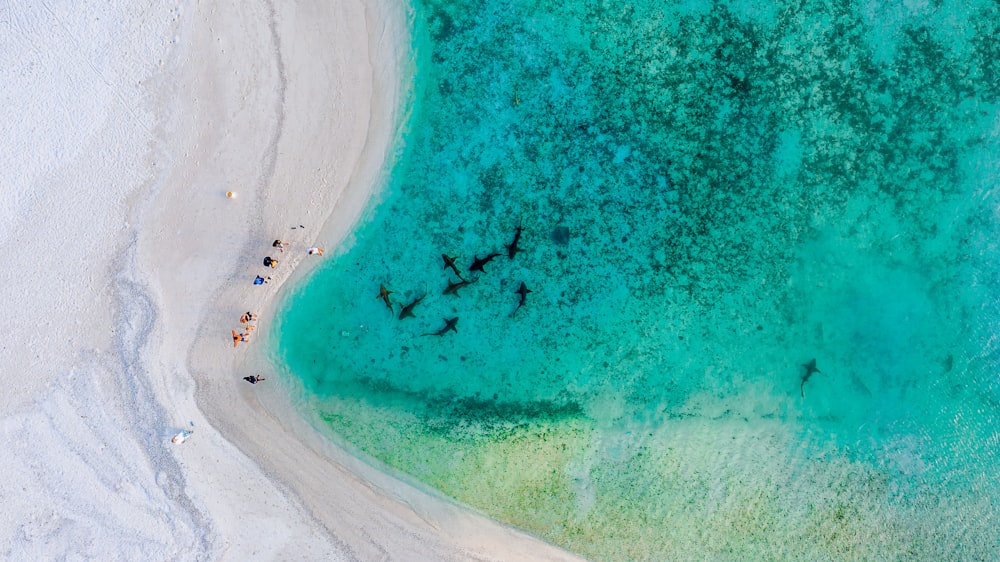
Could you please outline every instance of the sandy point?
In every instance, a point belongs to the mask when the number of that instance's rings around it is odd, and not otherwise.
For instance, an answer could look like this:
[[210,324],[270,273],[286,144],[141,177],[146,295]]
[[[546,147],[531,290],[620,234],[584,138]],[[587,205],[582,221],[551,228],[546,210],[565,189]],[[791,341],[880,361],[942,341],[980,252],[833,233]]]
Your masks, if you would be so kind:
[[[248,385],[242,377],[268,369],[262,343],[281,293],[322,261],[306,255],[306,247],[334,248],[349,236],[391,162],[396,131],[405,118],[409,67],[407,7],[384,0],[164,3],[147,0],[92,5],[89,10],[16,0],[4,21],[7,62],[0,67],[0,90],[9,101],[0,117],[11,126],[0,146],[1,178],[11,196],[3,201],[0,241],[7,263],[2,276],[8,295],[1,361],[18,379],[1,400],[4,455],[0,495],[6,499],[0,529],[7,559],[50,559],[69,555],[92,559],[517,560],[569,560],[575,557],[373,468],[335,447],[294,411],[279,379]],[[257,312],[259,328],[234,348],[230,336],[245,311]],[[276,238],[289,243],[274,270],[261,265]],[[252,284],[257,275],[270,277],[270,283]]]
[[[133,293],[148,309],[149,327],[136,355],[167,436],[153,443],[179,487],[175,502],[190,518],[190,549],[226,559],[277,558],[391,560],[571,560],[573,556],[464,508],[435,493],[382,472],[336,448],[294,410],[285,387],[271,375],[264,384],[245,384],[244,375],[269,370],[268,357],[258,342],[265,341],[278,299],[321,260],[306,259],[306,247],[333,247],[344,242],[366,208],[392,159],[395,136],[406,116],[410,64],[407,8],[383,0],[307,1],[256,5],[233,0],[186,7],[178,16],[180,45],[156,86],[152,107],[157,118],[151,158],[163,164],[148,181],[148,192],[134,198],[130,213],[137,228],[120,267],[130,269]],[[235,349],[228,337],[245,311],[258,313],[257,330]],[[278,238],[288,246],[274,270],[260,264]],[[169,434],[193,428],[183,445],[169,444]],[[268,276],[268,283],[254,284],[256,276]],[[218,198],[220,186],[230,194]]]

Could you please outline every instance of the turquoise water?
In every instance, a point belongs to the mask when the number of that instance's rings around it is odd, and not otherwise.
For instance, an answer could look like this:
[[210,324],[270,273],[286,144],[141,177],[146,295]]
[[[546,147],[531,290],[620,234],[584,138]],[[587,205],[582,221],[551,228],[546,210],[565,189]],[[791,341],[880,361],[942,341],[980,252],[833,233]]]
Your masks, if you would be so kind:
[[[1000,150],[1000,9],[995,2],[696,2],[467,2],[415,0],[413,111],[391,181],[351,243],[285,301],[276,330],[276,355],[301,382],[304,404],[348,445],[485,512],[594,559],[994,559],[1000,557],[997,470],[1000,387],[998,383]],[[469,284],[453,296],[441,293],[455,274],[445,269],[441,253],[454,256]],[[480,275],[467,271],[474,258],[499,253]],[[522,251],[510,260],[506,248],[520,225]],[[397,319],[402,306],[422,296],[412,318]],[[820,371],[803,384],[804,365],[814,358]],[[380,284],[391,290],[392,314],[378,297]],[[457,318],[456,330],[434,337],[449,318]],[[514,315],[522,281],[531,291]]]

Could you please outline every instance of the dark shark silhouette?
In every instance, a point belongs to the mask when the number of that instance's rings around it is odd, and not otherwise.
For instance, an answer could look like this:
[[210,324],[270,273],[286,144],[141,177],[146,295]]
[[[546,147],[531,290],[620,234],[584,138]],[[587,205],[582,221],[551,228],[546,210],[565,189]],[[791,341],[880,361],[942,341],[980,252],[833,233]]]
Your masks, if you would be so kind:
[[518,243],[523,229],[523,227],[519,225],[516,228],[514,237],[512,242],[506,246],[508,253],[508,257],[513,260],[517,252],[522,250],[518,247]]
[[456,296],[460,296],[458,290],[462,288],[475,282],[478,278],[471,280],[472,281],[459,278],[462,279],[457,282],[453,282],[449,280],[448,285],[443,292],[444,295],[452,294]]
[[384,285],[380,285],[380,291],[376,298],[379,298],[383,300],[390,311],[393,312],[393,308],[389,296],[394,291],[390,291],[385,288]]
[[444,319],[446,324],[443,328],[436,332],[426,333],[422,334],[422,336],[442,336],[446,334],[449,330],[457,332],[456,325],[459,318],[455,317],[450,319]]
[[519,287],[516,292],[520,297],[519,303],[510,316],[513,318],[516,313],[519,309],[525,302],[527,294],[533,292],[527,288],[525,283],[521,282]]
[[804,385],[814,373],[819,373],[820,371],[816,366],[816,359],[812,359],[807,363],[801,365],[807,370],[802,377],[800,385],[800,393],[803,399],[804,397]]
[[462,279],[461,273],[459,271],[455,263],[455,257],[450,257],[445,254],[441,254],[444,262],[444,268],[451,268],[458,277]]
[[476,255],[473,257],[475,258],[473,264],[470,266],[469,271],[479,271],[485,273],[484,266],[491,261],[496,257],[500,255],[499,253],[493,253],[488,255],[481,259]]
[[414,307],[418,304],[426,297],[426,292],[425,294],[415,299],[411,302],[402,308],[398,318],[401,320],[410,317],[415,317],[412,311],[413,311]]

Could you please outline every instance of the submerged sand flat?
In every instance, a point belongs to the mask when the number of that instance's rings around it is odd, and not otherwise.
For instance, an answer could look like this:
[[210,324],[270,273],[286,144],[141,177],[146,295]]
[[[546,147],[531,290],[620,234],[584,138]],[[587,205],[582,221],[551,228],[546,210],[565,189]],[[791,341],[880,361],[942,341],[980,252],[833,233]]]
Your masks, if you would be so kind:
[[[19,1],[0,8],[2,120],[7,124],[0,150],[4,310],[2,429],[0,554],[4,559],[445,560],[568,560],[574,557],[368,467],[326,442],[293,411],[276,384],[247,385],[241,377],[269,369],[258,342],[233,349],[229,335],[244,310],[256,311],[264,333],[275,297],[318,261],[303,250],[314,243],[331,248],[343,241],[363,210],[390,156],[394,132],[403,119],[408,40],[405,9],[390,3],[309,1],[274,4],[223,2],[176,6],[132,1],[115,5],[60,6]],[[267,285],[252,285],[274,237],[291,242]],[[194,431],[183,445],[169,441],[180,430]]]

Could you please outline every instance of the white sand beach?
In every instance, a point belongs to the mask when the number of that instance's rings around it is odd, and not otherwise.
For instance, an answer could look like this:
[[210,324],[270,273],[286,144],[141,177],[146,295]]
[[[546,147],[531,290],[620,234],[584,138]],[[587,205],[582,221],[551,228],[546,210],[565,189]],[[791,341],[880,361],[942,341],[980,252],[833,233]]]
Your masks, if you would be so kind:
[[[324,246],[328,253],[345,240],[378,186],[400,124],[409,62],[406,7],[386,0],[180,3],[129,2],[43,3],[15,0],[0,7],[0,113],[5,127],[0,146],[0,243],[6,262],[1,274],[5,292],[0,355],[5,391],[0,399],[1,496],[0,557],[9,560],[572,560],[576,557],[369,466],[332,445],[294,410],[270,369],[257,336],[265,334],[280,296],[324,258],[305,254],[309,246]],[[260,328],[236,349],[229,334],[245,310],[258,313]],[[280,259],[268,284],[252,285],[265,254]],[[253,386],[241,378],[259,372],[273,379]],[[291,244],[282,254],[270,247],[277,237]],[[181,430],[194,431],[182,445],[170,441]]]

